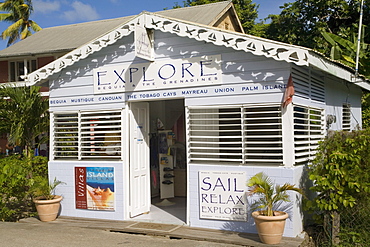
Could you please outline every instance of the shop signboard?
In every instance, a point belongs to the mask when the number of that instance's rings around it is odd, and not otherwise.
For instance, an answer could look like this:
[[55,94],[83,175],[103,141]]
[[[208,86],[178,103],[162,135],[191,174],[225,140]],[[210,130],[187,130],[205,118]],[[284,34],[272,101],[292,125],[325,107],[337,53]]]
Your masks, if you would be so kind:
[[115,198],[114,181],[114,167],[75,167],[75,193],[76,209],[101,210],[108,210],[112,211],[115,210],[115,203],[114,196]]
[[93,70],[94,80],[94,94],[116,93],[123,92],[134,92],[146,90],[177,88],[181,88],[194,86],[215,85],[221,84],[222,71],[221,68],[221,55],[214,55],[210,56],[194,57],[190,58],[157,60],[153,62],[139,63],[126,63],[118,65],[104,66]]
[[154,61],[154,56],[153,37],[154,33],[153,30],[146,29],[145,27],[140,25],[136,25],[135,30],[135,54],[136,56],[150,61]]
[[200,219],[206,219],[225,220],[234,221],[247,221],[247,211],[246,188],[246,176],[245,172],[231,171],[199,171],[198,175],[199,177],[199,203]]

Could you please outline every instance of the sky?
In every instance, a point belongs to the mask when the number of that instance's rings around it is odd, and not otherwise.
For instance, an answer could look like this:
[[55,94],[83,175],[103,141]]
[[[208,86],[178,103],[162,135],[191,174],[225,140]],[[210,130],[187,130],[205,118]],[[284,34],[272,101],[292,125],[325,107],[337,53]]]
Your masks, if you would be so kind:
[[[182,4],[182,0],[137,0],[133,1],[125,0],[33,0],[34,11],[30,18],[43,28],[92,21],[97,20],[108,19],[139,14],[143,11],[156,12],[167,8],[171,9],[176,3]],[[266,17],[270,14],[280,14],[280,6],[286,2],[290,2],[290,0],[253,0],[253,2],[260,5],[258,11],[260,20]],[[9,25],[8,23],[0,22],[0,32],[4,31]],[[0,40],[0,50],[5,49],[7,41]]]

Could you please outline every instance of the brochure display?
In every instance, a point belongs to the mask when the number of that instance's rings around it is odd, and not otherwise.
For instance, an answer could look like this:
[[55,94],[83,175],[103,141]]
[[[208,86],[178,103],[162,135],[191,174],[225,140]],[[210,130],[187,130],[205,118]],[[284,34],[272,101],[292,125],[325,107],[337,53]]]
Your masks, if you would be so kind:
[[174,181],[173,156],[164,154],[159,154],[160,164],[160,197],[161,199],[172,198],[174,197]]
[[[160,198],[163,199],[174,198],[174,165],[175,167],[174,161],[174,157],[169,154],[170,150],[170,146],[172,145],[173,141],[173,132],[170,130],[162,130],[158,131],[159,139],[159,164],[160,186]],[[166,199],[160,204],[167,204],[169,203]]]

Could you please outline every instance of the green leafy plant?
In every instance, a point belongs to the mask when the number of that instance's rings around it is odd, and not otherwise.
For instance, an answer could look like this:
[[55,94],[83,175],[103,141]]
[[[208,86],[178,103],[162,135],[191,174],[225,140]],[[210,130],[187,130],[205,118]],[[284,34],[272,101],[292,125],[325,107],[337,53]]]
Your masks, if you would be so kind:
[[[356,64],[355,59],[356,61],[357,39],[357,34],[351,33],[344,38],[338,35],[328,32],[322,31],[321,33],[326,41],[331,45],[330,56],[331,59],[338,60],[347,65],[354,68]],[[360,68],[359,66],[360,73],[368,77],[370,76],[370,68],[369,63],[370,59],[369,54],[369,44],[364,43],[364,39],[362,37],[361,44],[361,51],[359,55],[359,62]]]
[[370,193],[370,169],[369,165],[370,161],[370,130],[360,130],[349,132],[335,132],[328,136],[324,141],[320,143],[316,157],[309,169],[309,178],[314,182],[314,186],[310,188],[317,193],[317,197],[313,200],[307,202],[307,207],[327,211],[335,211],[342,210],[348,207],[352,207],[356,204],[358,200],[366,194]]
[[258,195],[261,197],[253,203],[252,208],[253,210],[257,209],[261,209],[263,215],[270,216],[274,216],[274,212],[273,209],[276,204],[283,201],[288,203],[290,200],[287,191],[294,191],[300,193],[302,193],[301,189],[290,184],[286,182],[283,186],[278,185],[274,185],[270,177],[262,172],[257,174],[250,178],[246,185],[250,187],[249,191],[249,195]]
[[55,195],[55,190],[58,185],[65,184],[65,183],[54,178],[53,182],[49,183],[48,177],[38,176],[34,178],[34,179],[31,191],[33,195],[39,199],[50,200],[54,199]]
[[22,218],[32,216],[34,212],[33,204],[30,195],[30,190],[33,181],[32,176],[46,176],[47,172],[47,159],[44,157],[33,157],[36,159],[30,159],[26,157],[22,158],[16,154],[8,157],[4,157],[0,159],[0,221],[17,221]]
[[[318,224],[323,224],[328,240],[335,244],[340,240],[343,247],[345,242],[352,246],[359,242],[363,241],[368,242],[365,234],[357,234],[367,227],[359,223],[352,225],[349,223],[358,218],[362,219],[364,222],[368,222],[368,210],[362,210],[362,205],[368,205],[370,194],[370,130],[359,130],[351,132],[339,131],[330,133],[320,144],[317,150],[316,157],[313,162],[309,167],[309,177],[315,185],[310,188],[316,195],[313,199],[306,202],[307,209],[313,212],[313,217]],[[346,221],[347,217],[351,220]],[[357,213],[348,213],[352,211]]]
[[48,100],[43,97],[40,93],[40,87],[32,86],[17,87],[14,85],[2,85],[0,88],[0,133],[9,133],[8,142],[14,146],[19,146],[24,148],[26,154],[30,159],[33,153],[32,151],[35,143],[42,142],[46,142],[46,138],[38,139],[41,134],[46,133],[49,129],[49,111]]

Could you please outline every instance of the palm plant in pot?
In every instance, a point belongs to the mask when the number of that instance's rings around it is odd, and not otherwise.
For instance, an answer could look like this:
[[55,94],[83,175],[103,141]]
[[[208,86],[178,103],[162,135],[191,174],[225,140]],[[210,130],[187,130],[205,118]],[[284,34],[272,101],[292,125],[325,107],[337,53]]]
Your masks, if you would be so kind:
[[64,183],[54,178],[54,181],[49,183],[49,179],[41,176],[34,177],[33,185],[31,191],[34,197],[33,201],[35,204],[39,218],[42,221],[46,222],[55,220],[58,215],[60,207],[60,203],[63,198],[59,195],[55,195],[55,190],[57,186]]
[[259,236],[262,242],[268,244],[277,244],[281,241],[285,225],[285,221],[288,217],[287,212],[278,211],[274,211],[274,209],[280,202],[289,202],[290,200],[287,191],[295,191],[302,194],[302,190],[293,185],[286,183],[282,186],[278,185],[274,185],[272,181],[268,176],[261,172],[250,178],[246,185],[250,187],[247,195],[258,195],[259,197],[252,205],[252,210],[258,210],[251,213],[253,218],[254,218]]

